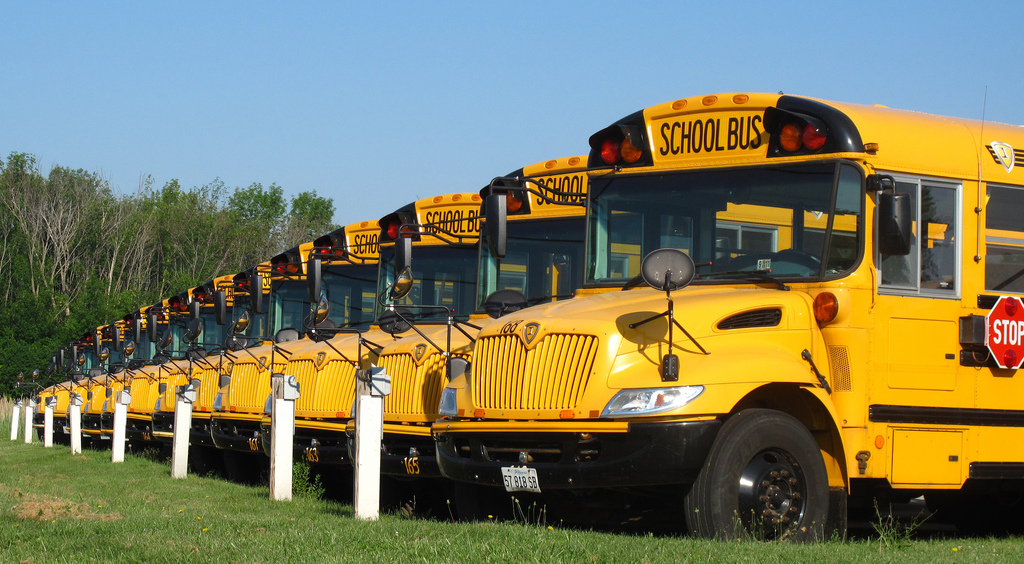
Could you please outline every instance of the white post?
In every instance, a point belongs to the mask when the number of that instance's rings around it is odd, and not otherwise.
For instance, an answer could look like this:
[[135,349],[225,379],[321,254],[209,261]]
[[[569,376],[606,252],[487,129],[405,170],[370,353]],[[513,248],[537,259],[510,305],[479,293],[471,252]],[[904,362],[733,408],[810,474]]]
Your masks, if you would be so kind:
[[32,419],[36,404],[34,400],[29,399],[25,401],[24,414],[24,432],[23,437],[24,443],[29,444],[32,442],[33,427],[32,426],[33,422]]
[[126,390],[122,390],[115,394],[115,398],[113,425],[113,432],[111,448],[111,462],[116,463],[123,462],[126,442],[126,430],[127,406],[131,401],[130,391]]
[[54,408],[58,398],[52,396],[47,398],[46,397],[44,409],[44,447],[48,448],[53,446],[54,420],[53,422],[54,412]]
[[22,402],[19,400],[14,403],[11,424],[11,429],[10,438],[12,441],[16,441],[18,436],[18,431],[21,414]]
[[390,394],[390,377],[380,367],[374,367],[369,370],[358,370],[355,421],[356,428],[354,486],[354,511],[356,519],[369,520],[377,520],[379,516],[381,448],[383,429],[383,396]]
[[183,478],[187,477],[189,441],[191,431],[192,409],[196,397],[195,380],[186,385],[177,388],[173,427],[173,444],[171,468],[171,478]]
[[272,500],[285,501],[292,499],[293,482],[292,480],[295,401],[299,396],[299,383],[295,377],[282,374],[272,374],[272,381],[270,484],[270,496]]
[[69,403],[70,427],[70,434],[71,454],[81,454],[82,450],[81,431],[81,407],[83,402],[82,396],[76,393],[71,393]]

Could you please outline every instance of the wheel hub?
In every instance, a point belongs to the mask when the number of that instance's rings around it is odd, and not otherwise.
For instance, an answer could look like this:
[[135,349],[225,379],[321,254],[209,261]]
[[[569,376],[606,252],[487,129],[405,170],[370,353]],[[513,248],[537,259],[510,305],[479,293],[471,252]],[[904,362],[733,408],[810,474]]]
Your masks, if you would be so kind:
[[751,534],[769,539],[782,537],[789,528],[798,523],[804,507],[805,487],[799,468],[783,454],[771,451],[763,451],[752,458],[741,474],[739,482],[739,517]]

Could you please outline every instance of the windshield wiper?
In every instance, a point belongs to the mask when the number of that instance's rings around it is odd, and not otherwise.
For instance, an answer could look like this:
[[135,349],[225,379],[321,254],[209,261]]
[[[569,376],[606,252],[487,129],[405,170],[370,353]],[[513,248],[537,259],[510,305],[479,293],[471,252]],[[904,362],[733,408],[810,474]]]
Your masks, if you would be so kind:
[[780,291],[789,291],[790,287],[783,282],[772,275],[770,270],[743,270],[741,271],[734,271],[707,273],[698,275],[699,278],[719,277],[744,279],[769,282],[775,285]]

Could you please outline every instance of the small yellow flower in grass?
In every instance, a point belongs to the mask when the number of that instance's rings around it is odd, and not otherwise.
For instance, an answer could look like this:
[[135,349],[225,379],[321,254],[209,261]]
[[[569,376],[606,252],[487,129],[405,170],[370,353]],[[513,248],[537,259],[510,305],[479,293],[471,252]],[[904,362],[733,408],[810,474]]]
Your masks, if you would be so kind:
[[196,518],[197,520],[201,520],[201,516],[197,516]]
[[547,529],[549,530],[553,530],[553,526],[548,526]]
[[179,513],[183,513],[183,509],[179,509],[178,513],[179,511]]
[[952,550],[953,552],[957,552],[959,549],[959,547],[953,547]]
[[202,530],[202,532],[204,532],[209,531],[207,530],[209,529],[204,527]]

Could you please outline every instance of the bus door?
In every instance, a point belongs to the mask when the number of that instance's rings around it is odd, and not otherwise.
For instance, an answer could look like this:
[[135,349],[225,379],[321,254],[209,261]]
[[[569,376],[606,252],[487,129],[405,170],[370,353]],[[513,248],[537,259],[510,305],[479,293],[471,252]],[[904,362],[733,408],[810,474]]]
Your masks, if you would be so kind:
[[959,318],[967,313],[961,307],[962,283],[962,184],[896,175],[896,192],[910,195],[913,231],[911,252],[904,256],[878,256],[879,290],[874,310],[876,327],[871,348],[883,355],[872,362],[874,380],[869,417],[874,422],[891,424],[891,433],[885,438],[892,451],[890,480],[894,486],[912,484],[959,484],[963,478],[961,465],[964,433],[955,429],[919,430],[911,427],[955,424],[953,412],[934,408],[968,408],[974,405],[974,368],[960,368]]

